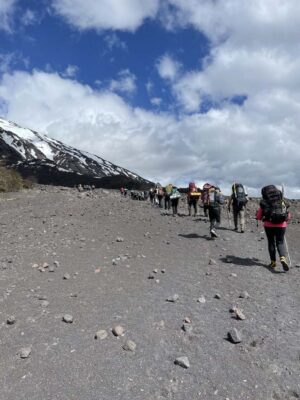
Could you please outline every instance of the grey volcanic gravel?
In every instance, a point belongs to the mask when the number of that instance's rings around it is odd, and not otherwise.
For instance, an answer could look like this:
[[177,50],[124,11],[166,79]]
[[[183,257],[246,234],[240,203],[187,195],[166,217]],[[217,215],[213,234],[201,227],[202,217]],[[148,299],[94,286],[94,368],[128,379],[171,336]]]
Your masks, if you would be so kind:
[[[300,395],[300,267],[300,252],[299,224],[291,223],[287,231],[287,239],[294,264],[288,273],[283,273],[280,264],[274,272],[266,268],[269,260],[262,227],[257,228],[253,217],[257,202],[251,200],[247,214],[247,228],[244,234],[233,232],[229,227],[225,209],[218,239],[210,240],[208,223],[201,208],[197,218],[189,217],[185,200],[180,202],[178,217],[149,204],[120,197],[118,191],[97,189],[90,197],[73,189],[39,187],[29,191],[0,196],[1,219],[0,292],[0,388],[0,400],[37,400],[46,399],[69,400],[166,400],[280,400],[297,399]],[[235,346],[228,341],[227,331],[240,330],[243,341]],[[178,356],[188,357],[190,368],[181,368],[173,363]],[[127,352],[121,347],[132,337],[137,345],[135,352]],[[245,313],[246,319],[241,322],[228,310],[234,306]],[[291,211],[295,222],[300,220],[300,204],[293,201]],[[124,337],[117,339],[110,330],[119,325],[126,328]],[[20,349],[30,345],[32,351],[28,359],[20,360]],[[74,324],[62,323],[62,317],[66,313],[74,316]],[[192,322],[192,331],[189,335],[181,329],[183,322]],[[94,339],[100,328],[108,333],[106,340]],[[171,304],[165,300],[177,292],[179,300]],[[7,325],[8,316],[15,316],[16,324]],[[196,300],[203,295],[207,302],[201,305]],[[146,279],[151,274],[155,274],[155,280]],[[48,307],[43,307],[42,301],[50,302]],[[61,279],[68,273],[72,279]],[[220,293],[220,299],[213,298]]]

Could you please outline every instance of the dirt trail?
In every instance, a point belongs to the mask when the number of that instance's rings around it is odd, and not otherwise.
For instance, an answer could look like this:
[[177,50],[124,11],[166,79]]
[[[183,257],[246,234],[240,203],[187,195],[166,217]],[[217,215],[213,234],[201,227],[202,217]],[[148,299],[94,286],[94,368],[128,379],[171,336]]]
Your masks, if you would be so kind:
[[[208,224],[203,216],[188,217],[186,204],[180,206],[180,216],[167,215],[148,203],[122,198],[117,192],[97,190],[93,196],[80,195],[74,190],[49,188],[4,196],[0,201],[1,219],[0,298],[0,372],[0,400],[157,400],[161,399],[190,400],[202,399],[257,400],[296,399],[300,397],[300,268],[294,267],[300,260],[299,224],[289,225],[287,238],[294,264],[289,273],[271,272],[264,266],[268,263],[267,242],[253,218],[255,203],[251,203],[246,234],[240,234],[229,230],[226,213],[219,239],[212,241],[208,235]],[[227,332],[236,327],[242,336],[242,342],[234,345],[227,340]],[[245,313],[246,320],[239,321],[229,311],[235,305]],[[174,364],[175,358],[187,356],[191,367],[186,369]],[[110,331],[116,324],[125,327],[124,337],[115,337]],[[135,352],[126,351],[121,347],[130,339],[136,343]],[[23,347],[31,347],[29,358],[21,359],[18,353]],[[98,330],[106,330],[108,335],[104,340],[93,338]],[[71,314],[75,321],[68,325],[61,320],[64,314]],[[181,330],[185,318],[190,318],[191,332]],[[300,207],[294,202],[292,211],[297,219]],[[175,294],[180,297],[173,303],[165,300]],[[7,324],[8,316],[15,316],[16,320],[12,325]],[[239,298],[243,291],[249,292],[250,298]],[[47,262],[47,268],[33,268],[34,263],[40,267]],[[206,302],[196,301],[203,296]]]

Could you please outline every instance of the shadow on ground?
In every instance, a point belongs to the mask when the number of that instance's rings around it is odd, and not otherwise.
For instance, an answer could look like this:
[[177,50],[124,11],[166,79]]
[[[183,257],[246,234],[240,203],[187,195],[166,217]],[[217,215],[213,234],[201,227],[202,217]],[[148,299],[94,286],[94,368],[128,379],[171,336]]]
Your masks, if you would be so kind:
[[225,257],[220,258],[221,262],[228,263],[240,266],[244,266],[248,267],[255,266],[260,266],[265,268],[272,273],[277,274],[285,273],[282,271],[275,270],[267,265],[261,262],[256,258],[247,258],[237,257],[232,255],[228,255]]

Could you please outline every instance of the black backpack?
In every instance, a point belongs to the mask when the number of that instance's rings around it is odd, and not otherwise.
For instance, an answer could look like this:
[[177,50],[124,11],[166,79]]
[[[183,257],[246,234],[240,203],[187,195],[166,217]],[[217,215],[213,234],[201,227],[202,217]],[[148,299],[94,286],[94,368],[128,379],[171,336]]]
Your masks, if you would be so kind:
[[246,205],[247,201],[245,190],[242,184],[238,183],[236,183],[232,185],[233,199],[233,205],[239,210],[240,210]]
[[277,188],[273,185],[262,187],[262,191],[261,191],[263,199],[260,203],[260,207],[262,208],[263,214],[263,220],[269,221],[276,224],[281,222],[287,221],[288,217],[288,208],[283,199],[282,192]]

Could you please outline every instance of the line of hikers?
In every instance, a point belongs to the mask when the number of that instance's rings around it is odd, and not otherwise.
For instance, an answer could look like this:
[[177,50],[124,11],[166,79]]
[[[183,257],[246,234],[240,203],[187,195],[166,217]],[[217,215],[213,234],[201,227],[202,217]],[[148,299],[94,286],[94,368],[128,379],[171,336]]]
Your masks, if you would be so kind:
[[[276,267],[276,247],[279,254],[280,260],[284,271],[289,271],[289,266],[287,260],[287,252],[285,236],[286,228],[291,215],[288,211],[289,205],[284,201],[283,192],[273,185],[262,187],[262,198],[258,209],[256,213],[256,219],[263,222],[265,231],[268,241],[268,246],[271,262],[269,266],[272,270]],[[198,188],[194,182],[190,182],[187,192],[187,200],[189,215],[190,217],[193,212],[194,218],[197,214],[200,199],[202,201],[205,217],[209,217],[210,225],[210,235],[213,240],[218,237],[216,230],[219,226],[221,222],[221,206],[226,204],[224,198],[219,187],[208,183],[204,184],[202,189]],[[227,208],[229,223],[231,227],[230,212],[232,211],[234,226],[233,230],[238,232],[240,227],[240,233],[245,233],[245,219],[246,207],[248,200],[248,195],[244,187],[241,183],[234,183],[232,186],[232,192],[227,203]],[[149,196],[151,204],[155,204],[159,207],[169,211],[172,206],[173,215],[178,214],[178,205],[181,195],[177,187],[170,184],[164,187],[158,184],[149,190]]]

